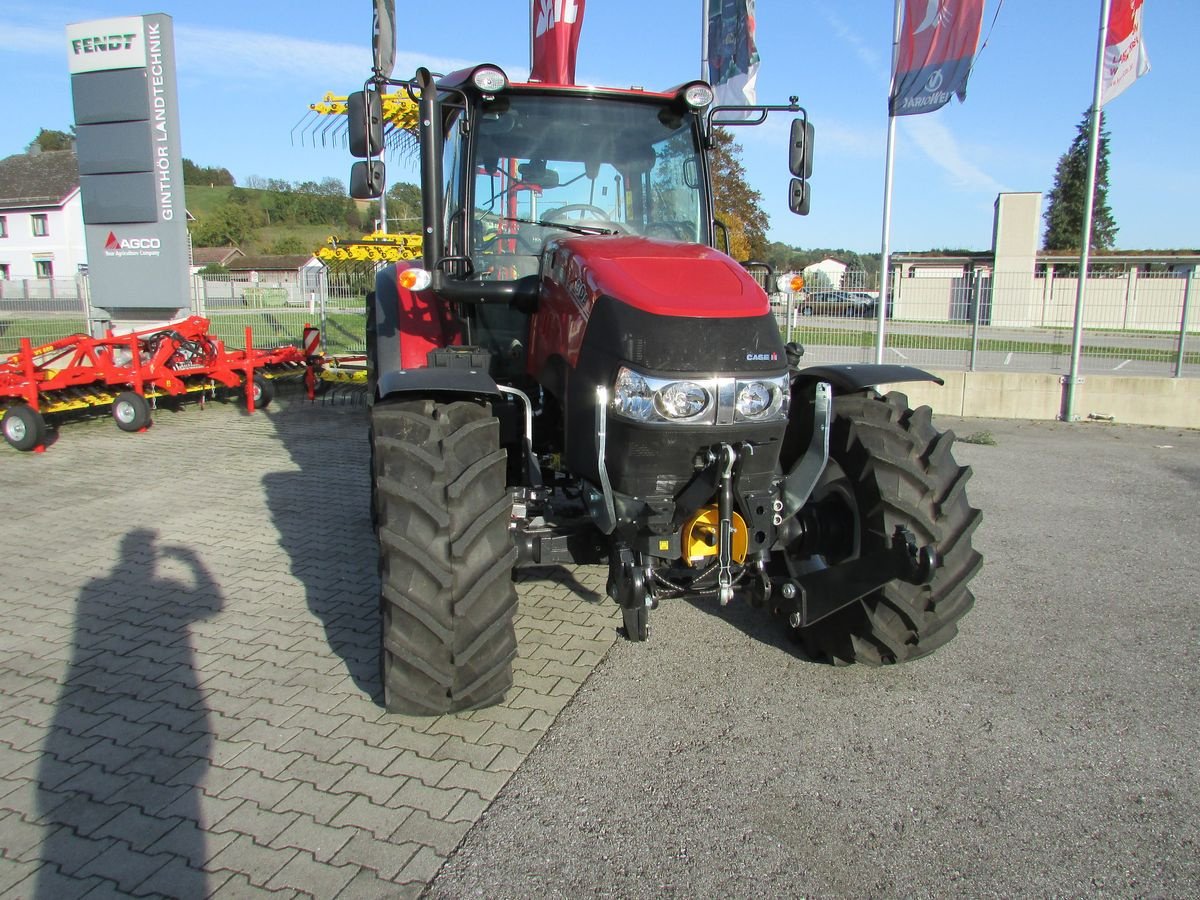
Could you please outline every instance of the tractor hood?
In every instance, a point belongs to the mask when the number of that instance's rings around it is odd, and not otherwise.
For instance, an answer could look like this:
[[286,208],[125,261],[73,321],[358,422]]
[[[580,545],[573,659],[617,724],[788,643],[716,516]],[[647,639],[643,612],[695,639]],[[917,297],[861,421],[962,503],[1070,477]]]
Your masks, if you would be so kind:
[[582,236],[558,239],[550,249],[551,277],[589,311],[597,298],[604,294],[650,314],[696,318],[735,318],[768,315],[770,305],[766,293],[742,266],[721,252],[702,245],[628,236]]

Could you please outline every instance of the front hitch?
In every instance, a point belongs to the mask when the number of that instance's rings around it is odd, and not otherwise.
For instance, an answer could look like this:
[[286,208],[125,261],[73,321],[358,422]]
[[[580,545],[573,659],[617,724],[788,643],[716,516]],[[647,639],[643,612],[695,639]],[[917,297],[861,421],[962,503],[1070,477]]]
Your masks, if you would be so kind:
[[903,526],[897,526],[890,546],[882,550],[817,571],[799,578],[777,577],[772,579],[771,605],[779,612],[788,613],[791,627],[807,627],[835,613],[896,580],[916,585],[928,585],[942,562],[933,545],[918,546],[914,534]]

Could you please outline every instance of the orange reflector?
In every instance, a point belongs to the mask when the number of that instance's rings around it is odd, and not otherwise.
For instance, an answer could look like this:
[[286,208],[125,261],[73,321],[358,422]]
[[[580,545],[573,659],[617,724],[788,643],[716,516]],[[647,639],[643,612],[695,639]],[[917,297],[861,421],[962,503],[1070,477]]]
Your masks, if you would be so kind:
[[403,288],[410,291],[419,291],[424,290],[430,286],[431,280],[431,274],[423,269],[414,267],[405,269],[397,274],[397,278],[398,284]]

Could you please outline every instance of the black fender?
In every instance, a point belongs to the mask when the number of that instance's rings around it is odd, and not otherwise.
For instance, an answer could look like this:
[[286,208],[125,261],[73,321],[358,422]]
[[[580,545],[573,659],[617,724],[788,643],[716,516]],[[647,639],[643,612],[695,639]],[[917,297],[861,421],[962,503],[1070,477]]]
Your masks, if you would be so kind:
[[823,381],[830,383],[837,393],[851,393],[882,384],[924,381],[945,385],[943,379],[914,366],[886,364],[847,364],[809,367],[796,372],[795,380],[807,383]]
[[404,394],[448,393],[490,397],[499,397],[502,393],[494,380],[485,371],[462,368],[437,367],[381,372],[378,376],[378,399]]

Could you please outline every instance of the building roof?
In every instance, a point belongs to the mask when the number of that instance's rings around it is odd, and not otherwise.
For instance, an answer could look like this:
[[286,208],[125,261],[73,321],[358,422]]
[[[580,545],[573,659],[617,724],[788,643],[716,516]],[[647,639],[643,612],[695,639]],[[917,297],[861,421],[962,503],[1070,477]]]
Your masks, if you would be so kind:
[[239,248],[231,246],[224,247],[194,247],[192,251],[192,266],[204,266],[212,264],[227,266],[238,258],[245,255]]
[[246,256],[233,260],[225,265],[231,270],[244,271],[296,271],[312,261],[314,254],[293,254],[289,255],[264,255]]
[[32,154],[24,153],[10,156],[0,161],[0,208],[60,205],[79,185],[78,163],[73,149]]

